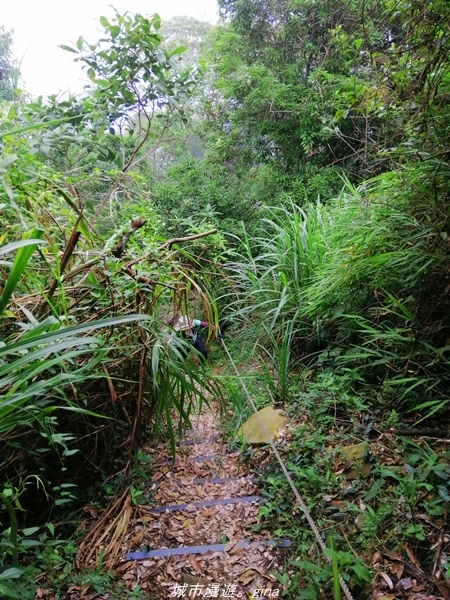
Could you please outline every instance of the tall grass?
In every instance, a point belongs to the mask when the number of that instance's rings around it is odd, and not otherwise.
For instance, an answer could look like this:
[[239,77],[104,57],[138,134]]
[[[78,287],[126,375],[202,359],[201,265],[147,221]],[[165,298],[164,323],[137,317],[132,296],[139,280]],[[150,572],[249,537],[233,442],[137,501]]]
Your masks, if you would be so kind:
[[150,317],[143,315],[128,315],[73,326],[63,327],[53,319],[48,319],[40,324],[36,331],[30,330],[0,347],[0,436],[5,435],[14,428],[31,426],[39,417],[39,412],[49,414],[62,407],[72,411],[87,414],[92,413],[71,401],[66,392],[69,387],[83,382],[90,377],[103,377],[98,368],[108,349],[102,337],[84,334],[98,330],[138,321],[149,321]]
[[[442,206],[424,195],[424,181],[434,175],[429,165],[418,165],[397,173],[386,173],[356,188],[346,181],[339,198],[325,206],[318,204],[301,208],[291,202],[283,208],[269,209],[264,224],[264,232],[256,238],[243,237],[240,253],[228,269],[232,284],[229,294],[229,311],[236,317],[264,324],[259,330],[259,342],[266,355],[278,355],[280,365],[285,363],[286,352],[285,333],[289,333],[290,350],[305,355],[334,347],[332,364],[335,368],[359,372],[362,378],[379,386],[389,401],[428,408],[430,413],[444,408],[449,366],[447,339],[450,332],[445,310],[445,278],[448,248],[442,228],[446,222]],[[414,182],[417,187],[414,197],[404,181]]]
[[330,222],[326,234],[329,244],[328,251],[310,286],[304,290],[305,314],[323,313],[332,310],[337,306],[356,306],[361,307],[373,305],[373,292],[383,289],[408,297],[411,291],[421,280],[425,271],[442,260],[439,252],[431,252],[430,238],[436,238],[432,225],[426,226],[408,212],[405,206],[396,204],[384,184],[383,178],[378,178],[355,191],[351,186],[343,191],[335,203],[329,208]]
[[311,281],[326,255],[328,244],[326,235],[328,215],[322,204],[310,205],[303,209],[292,202],[286,206],[268,209],[262,223],[263,234],[259,237],[249,238],[244,232],[240,252],[236,254],[236,262],[228,263],[228,269],[232,282],[232,294],[229,299],[229,306],[235,317],[253,313],[262,310],[265,314],[265,321],[271,328],[280,319],[293,318],[302,302],[305,289]]
[[44,234],[42,229],[37,228],[24,234],[22,241],[13,242],[0,248],[0,256],[5,256],[15,251],[17,252],[13,263],[3,262],[4,266],[10,266],[10,271],[8,277],[3,285],[2,292],[0,296],[0,317],[7,307],[8,303],[22,276],[34,251],[39,245],[44,243],[42,239]]
[[290,393],[291,375],[296,366],[292,350],[292,341],[295,335],[294,327],[295,323],[295,319],[291,319],[281,324],[281,330],[277,335],[274,329],[269,327],[265,323],[263,326],[265,333],[265,339],[269,340],[269,344],[258,343],[264,371],[265,379],[272,397],[272,401],[276,402],[280,401],[282,402],[286,401]]

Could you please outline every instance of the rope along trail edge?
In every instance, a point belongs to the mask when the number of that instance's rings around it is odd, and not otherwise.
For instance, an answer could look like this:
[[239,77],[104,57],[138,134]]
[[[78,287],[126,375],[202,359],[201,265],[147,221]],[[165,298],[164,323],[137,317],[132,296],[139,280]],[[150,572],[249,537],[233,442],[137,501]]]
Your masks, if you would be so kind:
[[[268,432],[249,393],[244,381],[240,378],[240,374],[233,360],[223,339],[220,340],[232,365],[237,375],[251,407],[258,419],[265,436],[272,449],[287,480],[294,494],[299,506],[303,512],[314,535],[325,556],[326,560],[331,563],[333,559],[325,554],[327,547],[321,536],[317,526],[300,494],[297,489],[288,471],[286,466]],[[339,583],[344,594],[348,600],[354,600],[353,596],[342,576],[339,574]]]

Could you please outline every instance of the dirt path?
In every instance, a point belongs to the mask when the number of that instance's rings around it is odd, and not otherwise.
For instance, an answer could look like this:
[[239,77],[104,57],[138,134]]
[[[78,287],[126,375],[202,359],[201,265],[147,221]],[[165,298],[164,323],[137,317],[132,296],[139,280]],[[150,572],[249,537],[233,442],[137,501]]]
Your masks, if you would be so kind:
[[228,452],[221,439],[218,410],[212,412],[205,408],[202,413],[191,418],[192,428],[187,434],[173,462],[166,446],[142,449],[153,455],[149,485],[153,491],[157,506],[137,506],[127,535],[128,547],[125,561],[117,569],[117,574],[131,589],[137,585],[148,591],[152,600],[165,600],[169,598],[222,598],[237,599],[263,597],[281,597],[281,586],[271,573],[280,571],[282,549],[275,548],[268,532],[253,533],[253,526],[258,523],[258,507],[259,499],[256,481],[236,452]]

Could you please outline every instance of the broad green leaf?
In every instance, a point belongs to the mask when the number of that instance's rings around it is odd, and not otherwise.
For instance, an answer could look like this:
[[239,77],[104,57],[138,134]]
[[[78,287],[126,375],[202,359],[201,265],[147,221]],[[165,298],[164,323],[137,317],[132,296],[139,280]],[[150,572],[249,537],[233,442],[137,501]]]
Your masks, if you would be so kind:
[[78,53],[77,50],[67,45],[62,44],[58,46],[58,47],[66,51],[77,54]]
[[14,567],[10,567],[12,568],[9,568],[4,571],[0,572],[0,580],[15,579],[16,579],[20,578],[23,573],[23,570],[19,568]]
[[0,170],[2,170],[17,160],[17,155],[15,154],[13,154],[4,158],[0,161]]
[[22,534],[26,536],[32,535],[38,531],[39,531],[40,527],[34,526],[36,527],[32,527],[26,528],[22,530]]
[[23,538],[21,541],[21,545],[25,548],[34,548],[39,546],[43,543],[36,539],[30,538]]
[[450,494],[449,489],[445,486],[438,486],[438,491],[439,495],[444,501],[445,502],[450,502]]
[[187,49],[187,47],[185,46],[179,46],[172,51],[172,55],[180,55],[186,51]]
[[0,255],[8,254],[20,248],[32,245],[34,246],[46,244],[44,240],[38,239],[23,239],[23,240],[10,243],[0,247]]
[[24,246],[18,248],[14,262],[4,286],[0,299],[0,314],[3,313],[11,296],[16,288],[22,275],[25,270],[32,255],[36,247],[40,244],[44,234],[44,230],[36,228],[35,229],[25,234],[24,235],[24,239],[32,240],[32,244]]
[[156,12],[153,17],[153,19],[152,23],[155,29],[157,30],[161,28],[161,19],[160,17]]

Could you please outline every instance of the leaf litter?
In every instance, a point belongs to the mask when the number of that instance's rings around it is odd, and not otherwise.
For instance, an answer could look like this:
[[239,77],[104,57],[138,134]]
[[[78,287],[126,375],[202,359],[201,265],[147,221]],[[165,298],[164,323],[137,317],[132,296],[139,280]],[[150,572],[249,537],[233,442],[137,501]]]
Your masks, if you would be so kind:
[[[258,522],[258,507],[257,503],[215,506],[193,507],[191,502],[256,494],[258,490],[256,484],[248,480],[251,468],[257,471],[272,464],[273,460],[268,449],[254,449],[244,462],[239,453],[228,452],[226,445],[219,439],[179,446],[173,462],[166,445],[144,447],[142,451],[152,456],[147,487],[151,500],[130,508],[129,502],[122,502],[124,517],[120,523],[121,536],[116,536],[114,568],[117,577],[130,591],[139,588],[156,600],[174,597],[174,585],[186,585],[196,593],[182,597],[203,597],[198,588],[214,590],[213,586],[236,586],[235,593],[227,598],[248,598],[256,588],[273,589],[282,587],[275,577],[281,571],[280,564],[285,551],[264,546],[262,541],[273,536]],[[421,563],[417,550],[406,540],[400,541],[392,548],[380,547],[364,553],[364,563],[371,566],[373,577],[364,597],[373,600],[389,599],[402,600],[450,600],[448,583],[439,577],[440,559],[448,554],[449,535],[446,526],[446,517],[430,520],[427,514],[414,510],[414,520],[422,524],[434,557],[432,568]],[[342,489],[323,494],[322,509],[333,507],[339,511],[339,521],[331,525],[351,544],[364,524],[367,503],[350,497],[353,482],[369,491],[374,483],[372,471],[361,468],[366,464],[383,465],[394,473],[405,475],[404,462],[394,436],[386,432],[371,437],[366,444],[343,446],[343,432],[332,427],[328,433],[329,443],[336,437],[337,444],[330,444],[322,450],[332,462],[334,476],[342,476]],[[225,552],[210,550],[201,554],[128,561],[124,558],[128,552],[226,542]],[[217,413],[204,412],[191,418],[193,430],[187,434],[186,440],[209,439],[219,419]],[[279,435],[277,444],[283,454],[288,453],[294,438],[294,429],[302,425],[296,418]],[[171,506],[183,503],[190,504],[181,511],[153,514],[150,510],[156,506]],[[105,520],[99,512],[86,507],[86,519],[98,525]],[[392,512],[392,518],[398,521],[411,520],[402,505]],[[259,539],[261,545],[243,549],[238,546],[239,540]],[[219,484],[207,480],[214,477],[235,478]],[[358,518],[348,510],[349,503],[359,510]],[[314,561],[319,558],[313,548],[308,558]],[[87,587],[82,596],[74,595],[68,598],[89,597]],[[433,583],[441,594],[432,594]],[[445,447],[448,440],[439,440]]]
[[[153,494],[152,503],[136,506],[121,548],[123,557],[129,552],[175,547],[225,544],[225,551],[219,552],[211,549],[201,554],[190,554],[131,561],[124,560],[116,565],[116,573],[130,590],[139,585],[141,589],[151,591],[151,598],[157,600],[174,597],[174,585],[188,585],[185,597],[199,597],[227,590],[227,598],[248,598],[255,589],[278,590],[281,597],[281,586],[273,574],[280,571],[280,558],[284,550],[266,546],[263,541],[272,538],[268,531],[262,530],[255,534],[253,528],[258,522],[258,506],[257,502],[194,507],[191,502],[256,495],[258,491],[256,483],[247,479],[251,476],[248,466],[242,462],[238,452],[228,452],[221,439],[209,441],[219,419],[218,412],[204,411],[191,418],[192,430],[185,439],[207,439],[202,443],[179,446],[173,465],[170,460],[169,449],[164,445],[142,449],[153,456],[153,469],[148,484]],[[154,514],[151,509],[156,506],[171,506],[188,503],[187,507],[177,511]],[[237,543],[243,540],[262,543],[243,548]],[[210,483],[210,478],[224,478],[222,483]],[[193,463],[192,457],[212,457]],[[195,484],[198,479],[207,481]]]

